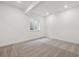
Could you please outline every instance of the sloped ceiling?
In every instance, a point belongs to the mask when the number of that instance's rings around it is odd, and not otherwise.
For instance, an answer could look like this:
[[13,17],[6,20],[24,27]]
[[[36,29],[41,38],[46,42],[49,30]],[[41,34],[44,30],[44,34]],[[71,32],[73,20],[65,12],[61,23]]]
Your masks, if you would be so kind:
[[[43,16],[46,16],[46,14],[51,14],[61,12],[68,9],[72,8],[79,7],[79,1],[40,1],[37,5],[30,9],[31,10],[27,13],[34,15],[35,14]],[[29,7],[35,3],[37,3],[37,1],[0,1],[0,3],[3,3],[14,7],[19,8],[25,12]],[[64,5],[68,5],[68,8],[66,9],[65,10]]]
[[[69,9],[79,7],[79,1],[75,1],[77,2],[73,1],[68,2],[70,1],[66,2],[68,1],[43,1],[41,2],[40,3],[38,6],[31,10],[31,12],[45,16],[47,13],[52,14],[58,13]],[[64,5],[68,5],[68,8],[66,9],[65,10]]]
[[0,4],[5,4],[9,5],[13,7],[19,8],[24,11],[28,8],[26,7],[29,7],[30,4],[35,3],[35,1],[20,1],[22,2],[18,1],[0,1]]

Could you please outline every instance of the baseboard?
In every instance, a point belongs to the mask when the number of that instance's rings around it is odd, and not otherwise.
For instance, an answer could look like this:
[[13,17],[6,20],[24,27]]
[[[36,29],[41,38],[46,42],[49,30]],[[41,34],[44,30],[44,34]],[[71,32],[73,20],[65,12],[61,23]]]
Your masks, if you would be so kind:
[[[37,38],[26,40],[24,39],[23,41],[23,39],[20,41],[13,42],[6,44],[1,45],[0,48],[3,47],[11,46],[17,44],[21,43],[26,42],[37,40],[42,38],[46,38],[46,36],[42,36]],[[27,38],[26,37],[26,39],[27,39]]]
[[79,45],[79,43],[71,42],[67,40],[64,40],[60,38],[56,37],[51,37],[47,36],[48,39],[53,39],[58,40],[69,43],[75,44]]

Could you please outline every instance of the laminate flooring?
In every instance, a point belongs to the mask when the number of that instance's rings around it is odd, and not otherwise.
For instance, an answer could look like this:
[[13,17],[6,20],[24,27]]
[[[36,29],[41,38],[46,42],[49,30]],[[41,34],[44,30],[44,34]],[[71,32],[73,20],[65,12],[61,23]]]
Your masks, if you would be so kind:
[[42,39],[37,39],[23,42],[19,43],[6,46],[2,47],[0,47],[0,56],[3,57],[79,57],[79,45],[77,44],[72,43],[60,40],[56,39],[44,38],[40,38]]

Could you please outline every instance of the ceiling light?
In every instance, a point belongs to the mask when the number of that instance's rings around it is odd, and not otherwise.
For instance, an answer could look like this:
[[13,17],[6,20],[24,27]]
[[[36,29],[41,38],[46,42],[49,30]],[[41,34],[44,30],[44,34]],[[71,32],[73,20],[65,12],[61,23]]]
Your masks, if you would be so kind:
[[21,3],[21,1],[16,1],[17,3]]
[[68,5],[64,5],[64,8],[68,8]]
[[49,14],[49,12],[46,12],[46,16],[50,15]]

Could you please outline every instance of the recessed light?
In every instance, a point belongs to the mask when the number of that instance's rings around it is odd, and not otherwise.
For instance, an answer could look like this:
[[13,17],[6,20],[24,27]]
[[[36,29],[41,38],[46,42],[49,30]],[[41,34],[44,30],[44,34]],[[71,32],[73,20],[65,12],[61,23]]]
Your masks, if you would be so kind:
[[47,13],[46,11],[46,15],[49,15],[48,11]]
[[48,12],[46,12],[46,16],[47,16],[51,13]]
[[21,3],[21,1],[16,1],[17,3]]
[[68,8],[68,5],[64,5],[64,8]]

